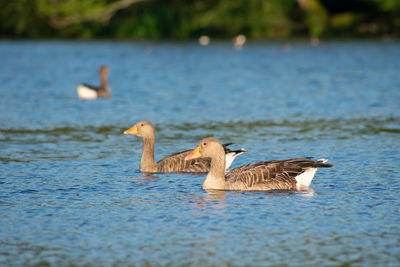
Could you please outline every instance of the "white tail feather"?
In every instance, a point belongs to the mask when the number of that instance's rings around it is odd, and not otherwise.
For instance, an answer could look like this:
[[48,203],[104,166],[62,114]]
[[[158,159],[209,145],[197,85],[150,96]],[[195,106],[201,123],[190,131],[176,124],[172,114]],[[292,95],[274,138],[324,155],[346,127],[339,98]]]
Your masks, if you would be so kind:
[[297,189],[303,189],[310,186],[310,185],[315,174],[317,170],[317,168],[310,168],[308,169],[299,175],[295,177],[297,184],[296,182]]
[[245,149],[241,148],[243,149],[239,149],[243,151],[241,152],[230,152],[226,154],[225,159],[226,168],[225,168],[226,170],[229,169],[229,168],[237,156],[238,156],[244,153],[245,151]]
[[94,90],[87,87],[83,85],[78,85],[76,89],[77,89],[77,93],[79,98],[84,99],[96,99],[98,96],[97,92]]
[[[317,170],[317,168],[310,168],[308,169],[299,175],[295,177],[296,181],[297,181],[296,185],[298,190],[308,188],[310,185]],[[325,163],[329,160],[327,159],[322,159],[324,158],[316,160],[319,162]]]

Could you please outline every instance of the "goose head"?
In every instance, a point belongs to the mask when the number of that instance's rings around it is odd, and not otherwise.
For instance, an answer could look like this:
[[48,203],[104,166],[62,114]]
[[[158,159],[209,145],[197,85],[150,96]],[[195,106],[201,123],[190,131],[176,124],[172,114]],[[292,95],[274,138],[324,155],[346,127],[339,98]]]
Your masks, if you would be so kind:
[[225,152],[223,147],[217,139],[212,137],[210,137],[202,140],[198,146],[189,154],[185,157],[185,160],[190,160],[198,158],[212,158],[210,159],[216,158],[221,155],[225,157]]
[[106,65],[102,65],[100,68],[100,75],[104,75],[108,74],[109,70],[109,69]]
[[133,134],[144,138],[149,137],[154,137],[155,133],[155,130],[153,124],[148,121],[143,121],[136,123],[134,126],[129,129],[124,131],[124,134]]

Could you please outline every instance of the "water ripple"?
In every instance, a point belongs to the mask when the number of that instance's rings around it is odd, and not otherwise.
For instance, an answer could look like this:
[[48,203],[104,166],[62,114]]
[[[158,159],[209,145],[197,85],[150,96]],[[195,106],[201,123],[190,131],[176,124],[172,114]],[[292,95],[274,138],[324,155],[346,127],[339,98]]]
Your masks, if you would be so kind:
[[[196,44],[150,43],[152,54],[142,54],[143,42],[42,42],[0,42],[0,51],[5,68],[0,74],[0,206],[0,266],[7,266],[249,266],[350,266],[398,266],[400,262],[399,218],[400,214],[400,157],[399,54],[398,43],[362,42],[323,42],[317,49],[307,43],[293,43],[291,52],[281,52],[278,43],[252,42],[241,51],[233,50],[230,42],[217,42],[205,48]],[[181,174],[146,175],[139,172],[142,143],[140,138],[122,133],[134,123],[143,119],[152,121],[156,127],[155,159],[180,150],[194,148],[205,136],[214,136],[225,142],[233,142],[232,148],[243,147],[248,151],[234,161],[234,167],[250,162],[299,156],[326,158],[334,164],[333,168],[318,170],[310,190],[298,192],[277,191],[267,192],[219,192],[201,190],[205,175]],[[110,67],[110,82],[113,92],[111,100],[81,101],[76,98],[75,86],[77,82],[98,80],[96,66],[107,63]]]

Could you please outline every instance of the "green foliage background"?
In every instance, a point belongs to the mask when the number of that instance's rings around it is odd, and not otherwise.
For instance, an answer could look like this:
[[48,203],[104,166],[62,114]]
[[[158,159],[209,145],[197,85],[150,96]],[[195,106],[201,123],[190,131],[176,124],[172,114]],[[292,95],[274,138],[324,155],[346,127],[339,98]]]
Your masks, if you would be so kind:
[[251,38],[269,39],[274,38],[287,38],[311,36],[320,37],[370,37],[386,35],[393,36],[398,36],[400,32],[400,0],[218,0],[140,0],[130,4],[111,13],[106,13],[111,9],[112,5],[127,0],[0,0],[0,38],[59,38],[82,39],[102,38],[131,39],[180,39],[197,38],[203,34],[216,38],[231,38],[238,34],[244,34]]

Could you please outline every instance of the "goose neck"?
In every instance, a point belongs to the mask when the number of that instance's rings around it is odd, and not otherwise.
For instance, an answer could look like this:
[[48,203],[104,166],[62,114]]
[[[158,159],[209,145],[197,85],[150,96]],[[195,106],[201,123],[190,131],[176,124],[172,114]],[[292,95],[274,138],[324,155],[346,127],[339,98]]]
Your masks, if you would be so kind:
[[203,185],[204,190],[205,189],[224,189],[225,187],[225,155],[221,154],[218,154],[213,159],[212,157],[210,170]]
[[153,136],[153,138],[149,137],[145,137],[144,139],[143,137],[143,147],[141,161],[140,167],[141,171],[147,171],[152,172],[150,171],[155,171],[156,165],[154,158],[154,145],[155,141]]

